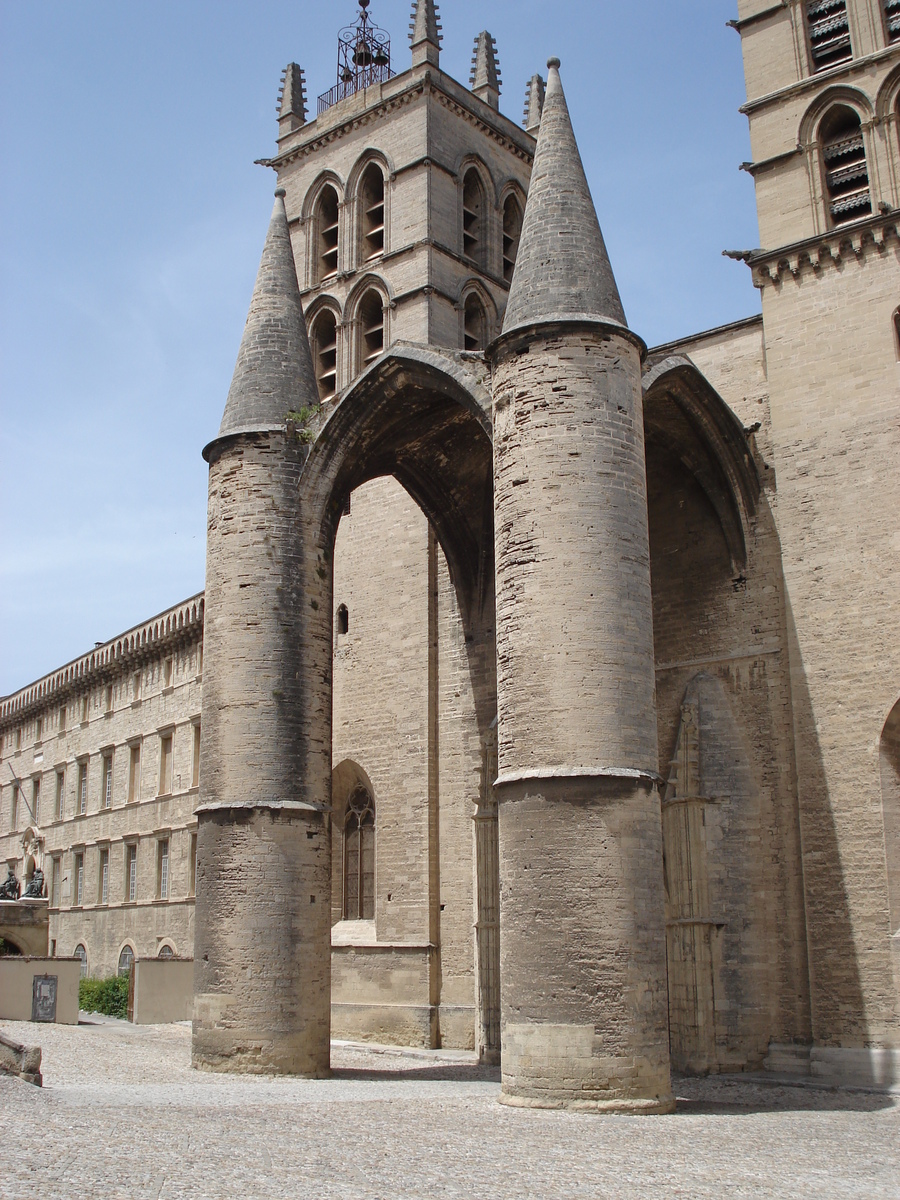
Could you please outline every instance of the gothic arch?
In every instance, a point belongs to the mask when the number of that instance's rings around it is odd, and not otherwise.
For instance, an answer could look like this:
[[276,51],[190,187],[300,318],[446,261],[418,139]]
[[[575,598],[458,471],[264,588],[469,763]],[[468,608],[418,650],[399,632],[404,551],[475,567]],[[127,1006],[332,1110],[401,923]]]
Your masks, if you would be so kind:
[[900,100],[900,64],[887,75],[883,82],[876,97],[875,112],[876,118],[880,121],[890,118],[896,114]]
[[741,423],[689,358],[675,355],[652,365],[643,376],[645,437],[648,449],[663,445],[677,456],[692,474],[712,506],[720,523],[736,575],[746,564],[748,542],[760,495],[759,472]]
[[338,176],[333,171],[326,171],[319,176],[305,197],[302,210],[302,217],[306,234],[306,288],[315,287],[338,273],[341,267],[345,228],[344,211],[345,189]]
[[495,217],[497,206],[497,190],[489,170],[480,158],[469,154],[461,163],[458,171],[459,185],[459,228],[460,246],[463,256],[475,262],[483,270],[492,270],[494,256],[493,252]]
[[817,140],[822,120],[832,108],[839,105],[848,107],[857,112],[863,125],[871,123],[875,114],[871,99],[865,92],[858,88],[846,85],[835,85],[822,92],[809,106],[801,119],[799,131],[799,144],[806,149]]
[[[460,313],[460,343],[463,349],[483,351],[499,331],[497,310],[493,298],[487,288],[477,279],[471,278],[465,282],[460,290],[457,308]],[[484,327],[478,346],[470,346],[466,343],[472,334],[469,325],[468,315],[471,298],[476,299],[483,315]]]
[[[349,329],[351,344],[351,378],[357,378],[390,344],[390,312],[393,299],[389,284],[379,276],[369,273],[357,282],[347,300],[345,307],[345,327]],[[380,298],[381,314],[380,345],[374,336],[372,322],[375,318],[373,296]]]
[[343,318],[340,304],[332,295],[317,297],[305,312],[314,369],[319,390],[320,401],[330,400],[340,388],[342,381],[342,334]]
[[[352,241],[354,257],[353,266],[359,268],[379,253],[387,253],[390,249],[390,217],[391,195],[390,183],[393,176],[393,167],[387,156],[379,150],[370,147],[361,155],[352,169],[348,179],[346,194],[352,207]],[[381,225],[380,252],[376,243],[371,243],[372,231],[378,222],[367,222],[365,187],[373,168],[377,168],[381,178]]]

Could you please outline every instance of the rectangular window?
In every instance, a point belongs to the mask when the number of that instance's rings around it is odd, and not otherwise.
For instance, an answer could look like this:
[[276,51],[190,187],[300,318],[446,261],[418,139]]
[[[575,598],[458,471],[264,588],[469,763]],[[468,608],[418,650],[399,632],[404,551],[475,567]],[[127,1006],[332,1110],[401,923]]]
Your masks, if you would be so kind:
[[88,764],[87,762],[80,762],[78,766],[77,810],[79,815],[85,815],[87,811]]
[[126,894],[129,902],[135,902],[137,895],[137,845],[131,844],[126,846]]
[[43,717],[37,717],[35,723],[35,742],[39,744],[42,740],[43,728]]
[[80,906],[83,904],[84,883],[84,853],[76,853],[74,857],[75,895],[75,905]]
[[159,840],[158,847],[158,886],[157,890],[158,898],[164,900],[168,899],[169,885],[169,843],[168,839]]
[[895,42],[900,40],[900,0],[884,0],[884,7],[886,30],[886,34],[888,42]]
[[64,733],[66,729],[66,723],[67,713],[66,706],[61,706],[59,710],[58,721],[58,729],[60,733]]
[[113,758],[111,753],[103,756],[103,807],[107,809],[112,808],[113,792]]
[[173,686],[174,668],[173,658],[167,658],[164,663],[164,688],[167,689]]
[[130,748],[128,787],[128,803],[134,803],[139,799],[140,793],[140,780],[141,750],[140,745],[135,745]]
[[62,821],[65,816],[65,770],[63,769],[56,772],[56,806],[55,815],[57,821]]
[[852,53],[846,0],[807,0],[806,7],[807,23],[813,68],[817,72],[851,60]]
[[51,873],[50,902],[51,907],[58,907],[60,902],[61,858],[57,856],[52,858]]
[[159,791],[161,795],[169,795],[172,791],[173,745],[173,735],[169,733],[160,736],[160,772]]
[[193,725],[193,745],[192,768],[192,781],[191,786],[196,789],[199,785],[200,769],[200,755],[201,727],[199,721]]
[[141,672],[134,672],[132,679],[132,702],[134,703],[140,701],[141,697],[142,683],[142,676]]
[[106,713],[112,713],[114,708],[114,690],[112,685],[107,685],[105,696],[105,709]]
[[81,722],[84,724],[88,722],[89,718],[89,696],[85,695],[82,699],[81,708]]
[[198,675],[202,675],[203,667],[203,644],[201,643],[198,649]]
[[191,834],[190,845],[189,884],[189,895],[194,896],[196,892],[197,847],[197,833]]
[[15,736],[15,746],[16,750],[20,750],[22,742],[22,731],[21,727],[16,729]]
[[109,901],[109,849],[101,849],[99,863],[99,903],[102,905],[107,905]]
[[40,825],[41,778],[35,778],[32,783],[32,818],[35,825]]
[[19,791],[18,786],[14,784],[11,789],[10,818],[10,831],[16,831],[18,824]]

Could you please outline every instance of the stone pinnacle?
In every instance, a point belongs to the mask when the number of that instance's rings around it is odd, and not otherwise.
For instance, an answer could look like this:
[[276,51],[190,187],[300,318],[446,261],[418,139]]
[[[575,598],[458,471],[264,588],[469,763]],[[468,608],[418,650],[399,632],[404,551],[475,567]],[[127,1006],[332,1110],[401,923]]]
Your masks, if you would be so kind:
[[287,412],[318,404],[318,393],[302,306],[284,201],[285,192],[280,187],[276,192],[271,219],[234,373],[218,437],[247,432],[261,432],[283,427]]
[[440,46],[442,39],[438,7],[434,0],[412,0],[412,21],[410,25],[410,38],[413,54],[413,65],[417,66],[424,61],[435,65],[439,64]]
[[549,74],[519,250],[503,327],[504,332],[526,325],[556,320],[588,319],[626,326],[625,315],[577,145],[559,73],[559,59],[551,58],[548,63]]

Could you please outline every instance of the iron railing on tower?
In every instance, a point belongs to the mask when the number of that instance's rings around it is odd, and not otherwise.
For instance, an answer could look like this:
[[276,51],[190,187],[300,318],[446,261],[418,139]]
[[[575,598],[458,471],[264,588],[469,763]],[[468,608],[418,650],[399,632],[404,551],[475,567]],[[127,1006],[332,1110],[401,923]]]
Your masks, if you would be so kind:
[[340,31],[338,39],[337,85],[318,97],[318,111],[320,115],[333,105],[367,87],[390,80],[394,74],[391,68],[391,48],[389,35],[370,20],[367,10],[371,0],[359,0],[361,10],[356,24]]

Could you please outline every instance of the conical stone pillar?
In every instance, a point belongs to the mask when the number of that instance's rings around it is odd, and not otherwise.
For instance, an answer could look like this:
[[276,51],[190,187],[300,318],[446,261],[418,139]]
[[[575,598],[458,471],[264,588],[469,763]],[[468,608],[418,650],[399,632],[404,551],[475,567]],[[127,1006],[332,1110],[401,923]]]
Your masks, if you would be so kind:
[[278,192],[233,381],[219,435],[203,453],[210,463],[198,850],[195,922],[194,1066],[212,1070],[322,1076],[328,1074],[330,1045],[330,839],[324,783],[310,788],[310,730],[304,726],[301,663],[310,603],[330,607],[329,597],[309,595],[297,486],[307,449],[288,433],[286,414],[318,401],[283,200]]
[[641,389],[642,342],[628,329],[570,123],[556,60],[552,60],[521,243],[503,331],[493,348],[498,691],[501,914],[502,1100],[509,1104],[611,1111],[662,1112],[672,1111],[667,1032],[666,965],[648,528]]

